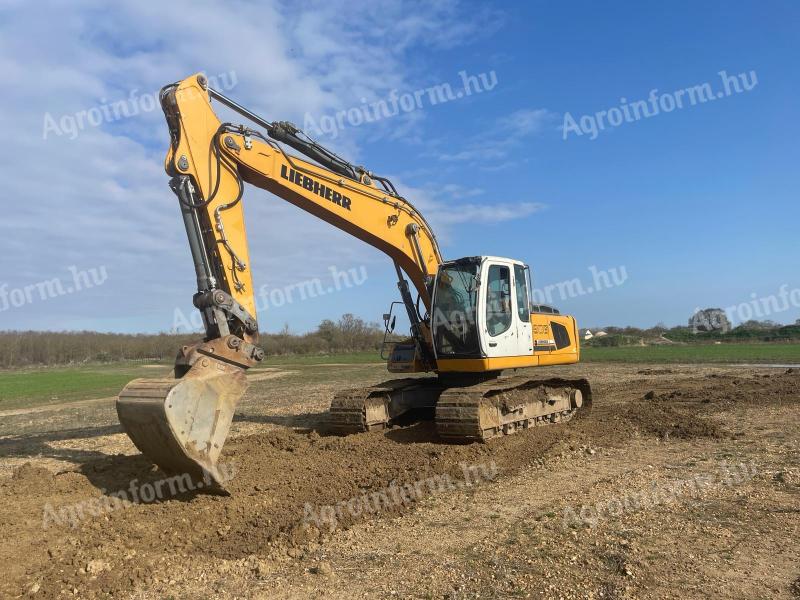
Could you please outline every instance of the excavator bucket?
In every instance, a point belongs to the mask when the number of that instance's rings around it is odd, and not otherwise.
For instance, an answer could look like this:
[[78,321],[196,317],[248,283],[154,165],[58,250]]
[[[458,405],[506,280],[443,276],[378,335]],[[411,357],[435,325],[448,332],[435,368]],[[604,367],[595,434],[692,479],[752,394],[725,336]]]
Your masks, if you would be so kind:
[[234,415],[235,408],[248,386],[244,369],[212,357],[201,357],[181,378],[137,379],[128,384],[119,395],[116,405],[118,416],[123,429],[141,452],[168,473],[189,474],[200,486],[204,483],[223,490],[226,478],[217,463]]

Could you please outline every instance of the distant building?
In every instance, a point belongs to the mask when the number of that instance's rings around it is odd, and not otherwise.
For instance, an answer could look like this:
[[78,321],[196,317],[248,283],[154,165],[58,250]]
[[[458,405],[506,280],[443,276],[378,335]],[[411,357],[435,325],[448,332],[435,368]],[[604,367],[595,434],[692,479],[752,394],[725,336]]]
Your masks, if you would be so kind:
[[726,333],[730,331],[732,327],[724,311],[718,308],[706,308],[708,309],[699,310],[690,318],[688,324],[694,333],[707,332],[715,332]]
[[607,332],[603,331],[599,331],[593,335],[595,335],[595,337],[602,337],[608,335]]
[[593,338],[594,336],[591,331],[587,329],[584,334],[583,338],[585,339],[583,340],[589,340]]

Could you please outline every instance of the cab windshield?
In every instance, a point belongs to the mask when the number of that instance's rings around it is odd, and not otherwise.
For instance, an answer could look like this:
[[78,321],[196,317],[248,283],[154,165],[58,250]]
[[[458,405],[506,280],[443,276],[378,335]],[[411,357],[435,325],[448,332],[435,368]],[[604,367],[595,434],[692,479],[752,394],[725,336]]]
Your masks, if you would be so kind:
[[476,319],[477,313],[479,270],[479,263],[467,263],[443,266],[437,276],[432,320],[434,343],[438,356],[459,357],[474,357],[480,355],[480,351]]

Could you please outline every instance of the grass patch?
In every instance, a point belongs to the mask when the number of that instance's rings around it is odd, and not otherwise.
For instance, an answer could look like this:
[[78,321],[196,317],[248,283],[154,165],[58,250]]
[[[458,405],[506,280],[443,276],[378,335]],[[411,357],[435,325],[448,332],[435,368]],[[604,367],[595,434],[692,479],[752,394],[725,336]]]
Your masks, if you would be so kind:
[[586,362],[658,363],[761,363],[800,364],[800,344],[786,343],[767,344],[763,343],[743,344],[723,344],[644,346],[610,347],[582,347],[581,352],[581,361]]
[[114,396],[131,380],[140,377],[157,377],[166,375],[171,371],[170,367],[161,365],[151,368],[129,364],[122,364],[73,367],[42,368],[0,372],[0,410],[8,410],[32,406],[93,399]]
[[325,355],[314,354],[302,355],[283,355],[267,356],[259,366],[266,367],[275,367],[297,365],[340,364],[359,364],[383,362],[378,351],[370,351],[368,352],[361,352]]
[[[0,410],[10,410],[52,404],[57,404],[115,396],[133,379],[144,377],[152,378],[170,376],[172,369],[172,364],[161,364],[146,366],[139,363],[124,362],[120,363],[99,364],[76,367],[46,367],[0,371]],[[344,364],[357,365],[380,362],[379,354],[371,352],[329,355],[301,355],[269,357],[251,371],[257,371],[263,367],[302,367],[304,381],[345,379],[344,375],[336,373],[334,368],[313,369],[314,365]],[[353,374],[350,368],[348,376]]]

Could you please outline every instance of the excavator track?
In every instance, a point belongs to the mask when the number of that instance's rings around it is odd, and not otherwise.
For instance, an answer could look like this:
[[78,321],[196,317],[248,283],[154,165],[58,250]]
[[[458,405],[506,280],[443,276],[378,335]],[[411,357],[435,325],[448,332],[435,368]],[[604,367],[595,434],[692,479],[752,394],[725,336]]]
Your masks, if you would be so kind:
[[[337,393],[332,402],[329,414],[330,431],[344,435],[364,432],[374,429],[384,429],[388,423],[388,416],[385,408],[384,401],[381,397],[383,391],[379,388],[372,389],[368,388],[363,390],[353,390]],[[374,398],[373,394],[379,396]]]
[[482,441],[537,426],[569,420],[578,412],[590,409],[592,397],[590,383],[585,379],[533,379],[524,375],[490,381],[463,388],[449,388],[441,394],[436,409],[436,426],[440,437],[452,441]]
[[579,411],[590,409],[592,396],[589,382],[585,379],[535,379],[523,376],[497,378],[470,385],[448,387],[436,378],[401,379],[370,387],[343,391],[334,396],[330,410],[330,431],[344,435],[386,428],[407,411],[422,408],[435,409],[435,422],[440,437],[455,442],[485,441],[492,438],[536,426],[567,421]]
[[329,428],[332,432],[345,435],[385,428],[402,415],[412,410],[423,409],[433,409],[439,396],[445,388],[436,378],[405,378],[385,382],[379,385],[342,391],[336,394],[331,404],[329,415]]

